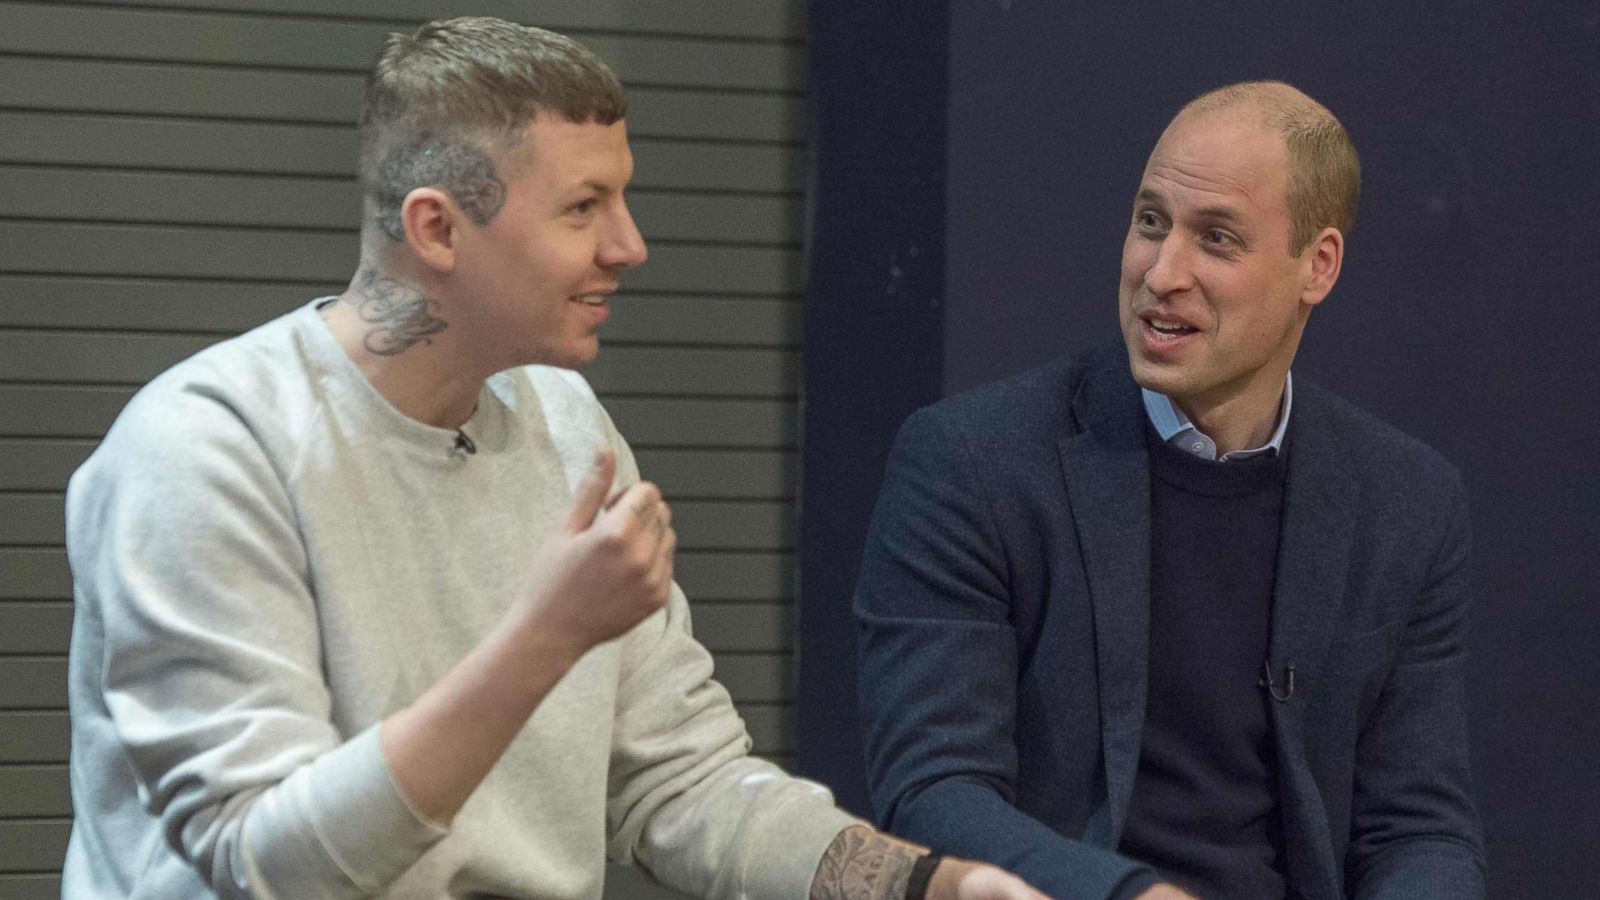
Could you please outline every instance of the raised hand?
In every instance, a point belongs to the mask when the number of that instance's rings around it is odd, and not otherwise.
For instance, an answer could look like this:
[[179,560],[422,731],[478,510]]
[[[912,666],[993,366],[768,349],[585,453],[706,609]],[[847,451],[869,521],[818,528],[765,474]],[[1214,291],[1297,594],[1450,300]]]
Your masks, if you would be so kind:
[[608,450],[601,450],[580,486],[563,528],[549,537],[535,554],[521,600],[526,623],[550,640],[560,641],[579,654],[600,643],[618,637],[667,603],[672,578],[676,536],[671,526],[671,513],[655,485],[643,481],[605,502],[615,471],[615,456]]

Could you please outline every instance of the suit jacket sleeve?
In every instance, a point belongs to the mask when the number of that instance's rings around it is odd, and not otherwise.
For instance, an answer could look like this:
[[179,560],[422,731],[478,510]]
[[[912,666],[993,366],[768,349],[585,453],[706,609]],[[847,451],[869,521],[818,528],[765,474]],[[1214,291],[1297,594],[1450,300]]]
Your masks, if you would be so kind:
[[1469,600],[1469,530],[1464,491],[1452,471],[1442,537],[1405,630],[1396,664],[1361,731],[1356,749],[1350,849],[1347,858],[1347,886],[1351,896],[1365,900],[1385,898],[1483,897],[1485,891],[1480,827],[1475,810],[1468,767],[1464,693],[1464,662]]
[[1019,650],[1010,618],[1010,579],[1004,549],[990,513],[980,465],[1003,465],[1003,461],[972,459],[958,432],[933,408],[909,418],[898,436],[870,532],[855,601],[860,644],[860,692],[870,789],[880,822],[889,831],[947,853],[994,863],[1013,871],[1055,898],[1106,898],[1142,867],[1109,851],[1066,838],[1015,807],[1017,759],[1014,737]]

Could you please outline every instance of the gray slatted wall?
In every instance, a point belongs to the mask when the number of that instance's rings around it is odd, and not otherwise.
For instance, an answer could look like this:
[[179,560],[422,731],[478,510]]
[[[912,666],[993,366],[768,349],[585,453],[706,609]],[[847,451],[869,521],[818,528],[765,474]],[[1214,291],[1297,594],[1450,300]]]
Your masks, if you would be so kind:
[[[32,3],[0,1],[0,898],[53,897],[70,822],[64,672],[71,618],[70,579],[62,547],[64,483],[135,389],[152,375],[198,349],[342,286],[355,264],[354,120],[362,71],[384,35],[437,15],[496,14],[571,33],[613,63],[629,87],[637,173],[631,203],[652,251],[650,262],[625,280],[599,362],[587,373],[651,476],[673,500],[682,543],[677,570],[694,605],[697,628],[755,735],[757,752],[784,760],[788,752],[790,619],[796,431],[804,15],[801,0],[588,0],[441,2],[422,0],[166,0]],[[644,896],[648,890],[623,878],[612,896]]]

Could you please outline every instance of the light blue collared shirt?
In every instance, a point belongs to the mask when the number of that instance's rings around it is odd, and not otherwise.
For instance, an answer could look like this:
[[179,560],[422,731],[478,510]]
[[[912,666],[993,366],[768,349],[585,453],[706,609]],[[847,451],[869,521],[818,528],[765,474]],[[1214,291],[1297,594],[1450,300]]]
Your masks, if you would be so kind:
[[[1218,461],[1215,442],[1199,430],[1168,396],[1142,388],[1143,402],[1150,422],[1164,442],[1181,450],[1211,461]],[[1292,405],[1292,371],[1287,377],[1276,429],[1268,442],[1259,448],[1231,451],[1223,454],[1220,461],[1225,462],[1245,459],[1269,453],[1275,454],[1281,450]]]

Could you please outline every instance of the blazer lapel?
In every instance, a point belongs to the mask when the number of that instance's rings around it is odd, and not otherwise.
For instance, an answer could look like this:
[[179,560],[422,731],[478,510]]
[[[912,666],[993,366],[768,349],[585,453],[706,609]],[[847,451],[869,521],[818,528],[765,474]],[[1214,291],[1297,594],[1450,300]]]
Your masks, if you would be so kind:
[[1120,354],[1097,354],[1097,364],[1086,374],[1073,405],[1076,430],[1057,442],[1089,591],[1094,624],[1102,739],[1111,834],[1106,837],[1114,844],[1126,815],[1138,761],[1146,697],[1149,607],[1150,521],[1149,475],[1143,413],[1137,388]]
[[1304,885],[1321,884],[1329,897],[1340,896],[1341,875],[1329,866],[1335,865],[1325,809],[1308,767],[1304,751],[1304,725],[1309,694],[1319,678],[1331,639],[1330,624],[1344,595],[1358,499],[1356,480],[1349,474],[1338,436],[1313,389],[1297,387],[1290,438],[1287,484],[1271,618],[1268,661],[1279,695],[1288,690],[1288,668],[1295,669],[1294,693],[1282,702],[1269,703],[1277,740],[1289,866],[1300,871],[1294,880]]

